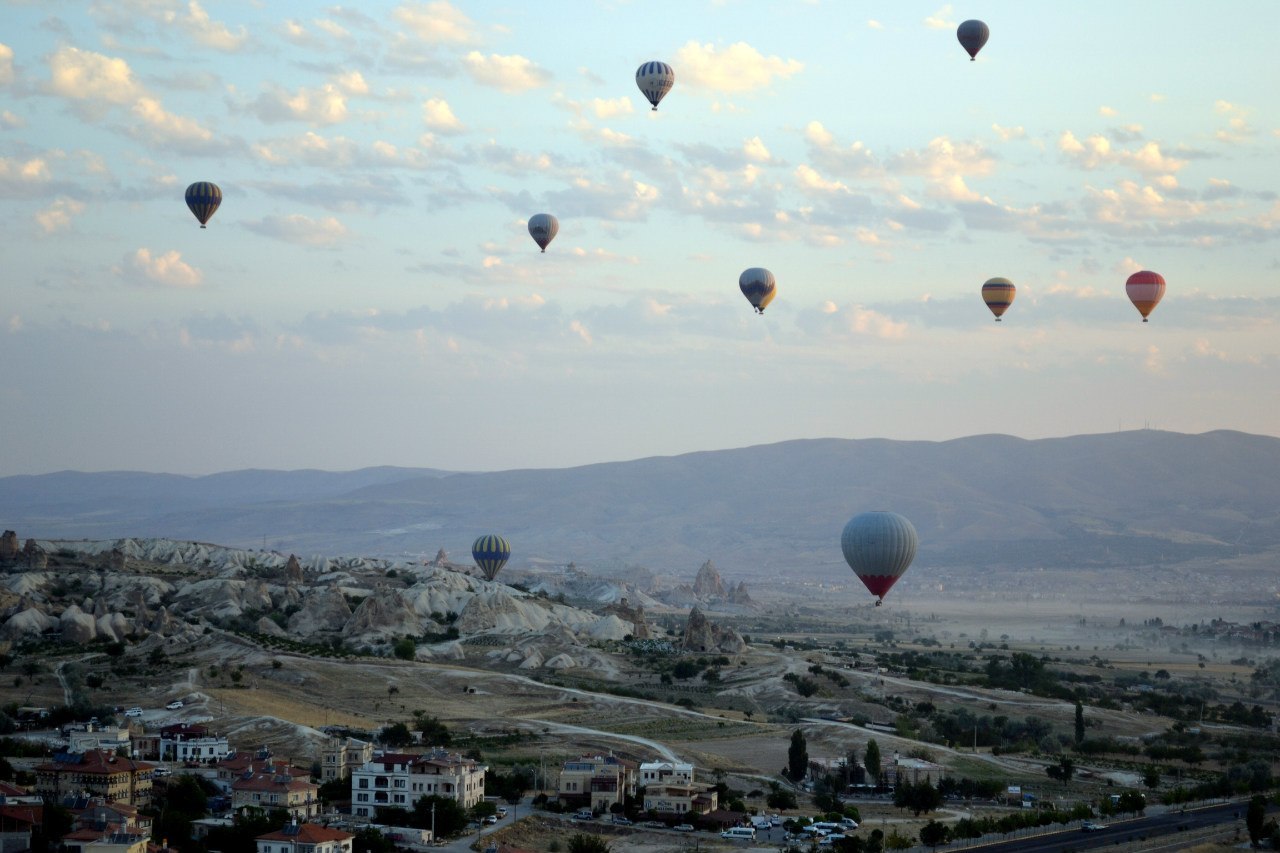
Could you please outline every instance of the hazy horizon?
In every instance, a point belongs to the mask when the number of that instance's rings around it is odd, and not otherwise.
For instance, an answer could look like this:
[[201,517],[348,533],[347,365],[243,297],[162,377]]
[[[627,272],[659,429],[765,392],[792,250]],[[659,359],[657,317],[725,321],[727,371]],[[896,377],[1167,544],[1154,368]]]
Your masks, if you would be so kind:
[[[1088,0],[1070,6],[901,4],[866,15],[843,4],[680,2],[501,6],[448,0],[383,0],[352,8],[200,3],[196,0],[81,2],[7,5],[0,49],[0,243],[9,262],[0,328],[6,473],[105,471],[351,470],[380,464],[484,471],[560,467],[818,437],[941,440],[998,432],[1036,439],[1151,426],[1191,434],[1220,428],[1280,436],[1280,409],[1272,392],[1279,364],[1280,94],[1273,85],[1280,5],[1256,0],[1213,8],[1210,39],[1200,4]],[[1126,298],[1124,280],[1139,268],[1162,273],[1169,291],[1145,325]],[[635,87],[635,68],[657,58],[675,68],[676,85],[655,113]],[[758,317],[737,289],[746,267],[770,268],[779,294]],[[182,200],[194,181],[219,183],[223,205],[202,231]],[[1018,294],[999,324],[979,298],[983,281],[1010,278]],[[957,24],[978,14],[992,34],[974,63],[956,41]],[[540,211],[557,215],[561,231],[543,255],[527,235],[526,220]]]

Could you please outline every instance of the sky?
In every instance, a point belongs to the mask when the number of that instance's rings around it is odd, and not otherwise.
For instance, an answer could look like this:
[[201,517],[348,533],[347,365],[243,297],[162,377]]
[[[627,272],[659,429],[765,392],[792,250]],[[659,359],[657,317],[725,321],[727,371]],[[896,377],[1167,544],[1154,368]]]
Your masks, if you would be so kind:
[[[1151,427],[1192,433],[1224,428],[1280,436],[1280,57],[1280,4],[1165,2],[983,3],[717,2],[369,2],[351,5],[193,0],[0,4],[0,251],[5,259],[0,306],[0,475],[121,469],[196,474],[244,468],[345,470],[380,464],[467,470],[556,467],[820,437],[940,440],[990,432],[1033,438]],[[1145,325],[1125,297],[1124,280],[1140,268],[1162,273],[1168,294]],[[673,66],[677,83],[655,113],[635,86],[635,68],[655,58]],[[193,181],[217,182],[225,200],[204,231],[186,208],[183,190]],[[771,269],[779,295],[757,316],[737,288],[747,267]],[[1016,302],[997,324],[979,298],[982,282],[997,275],[1016,283]],[[954,32],[967,17],[986,21],[991,39],[971,63]],[[542,255],[525,225],[539,211],[557,215],[561,231]]]

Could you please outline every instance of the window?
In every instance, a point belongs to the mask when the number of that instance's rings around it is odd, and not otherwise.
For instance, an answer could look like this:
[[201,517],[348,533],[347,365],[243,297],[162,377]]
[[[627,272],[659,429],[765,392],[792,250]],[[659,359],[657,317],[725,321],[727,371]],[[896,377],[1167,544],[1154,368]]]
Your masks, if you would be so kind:
[[361,793],[357,795],[357,802],[368,802],[369,796],[367,793]]
[[367,778],[360,778],[358,781],[358,787],[362,789],[366,789],[369,787]]

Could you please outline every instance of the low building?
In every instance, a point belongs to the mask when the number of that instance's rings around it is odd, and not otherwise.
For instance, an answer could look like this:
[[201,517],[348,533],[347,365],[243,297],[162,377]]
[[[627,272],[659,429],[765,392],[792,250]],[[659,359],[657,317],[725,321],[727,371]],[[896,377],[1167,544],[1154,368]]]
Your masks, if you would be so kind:
[[333,737],[326,742],[322,752],[321,777],[323,782],[348,779],[354,770],[370,762],[374,756],[374,744],[348,737],[341,738]]
[[227,758],[233,754],[226,737],[213,734],[205,726],[197,724],[179,723],[164,727],[160,730],[159,753],[161,760],[188,763],[209,763]]
[[14,853],[31,850],[32,838],[41,829],[43,820],[43,805],[30,803],[18,803],[4,802],[0,807],[0,853]]
[[465,810],[484,800],[484,777],[487,767],[461,755],[440,749],[435,749],[425,753],[402,753],[376,752],[371,760],[351,772],[352,812],[354,817],[368,819],[375,817],[378,808],[391,807],[409,809],[423,796],[438,796],[455,800]]
[[258,772],[248,768],[242,775],[231,783],[232,810],[238,814],[248,810],[260,809],[267,813],[279,809],[286,811],[292,819],[301,820],[317,816],[320,811],[319,786],[305,778],[300,778],[287,773]]
[[89,829],[80,829],[62,837],[62,853],[146,853],[150,839],[148,836],[131,832],[100,832]]
[[354,836],[350,833],[315,824],[305,823],[290,823],[279,830],[256,837],[256,853],[351,853]]
[[83,794],[100,798],[107,803],[122,802],[137,806],[149,806],[151,801],[153,765],[100,750],[91,750],[84,753],[60,753],[55,755],[53,761],[36,767],[36,792],[48,802],[61,800],[65,796]]
[[627,797],[634,797],[636,793],[637,777],[635,762],[611,756],[587,756],[566,761],[561,769],[557,789],[558,798],[564,803],[585,806],[597,812],[608,812],[615,804],[622,805]]
[[663,814],[683,814],[687,813],[706,814],[718,808],[718,793],[707,786],[698,784],[669,783],[671,784],[646,786],[644,796],[644,810]]
[[694,784],[694,767],[691,763],[660,761],[655,762],[644,762],[639,765],[639,784],[645,786],[656,784],[678,783],[689,784]]
[[83,753],[92,750],[102,750],[133,757],[135,756],[129,730],[125,728],[99,728],[91,726],[85,731],[73,731],[68,733],[68,752]]

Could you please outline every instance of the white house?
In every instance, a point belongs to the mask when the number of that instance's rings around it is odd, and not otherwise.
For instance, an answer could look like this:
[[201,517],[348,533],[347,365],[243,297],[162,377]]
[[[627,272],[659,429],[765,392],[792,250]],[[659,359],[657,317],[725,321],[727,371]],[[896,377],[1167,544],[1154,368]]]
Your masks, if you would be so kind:
[[487,767],[459,754],[451,754],[441,748],[423,754],[405,753],[375,753],[372,760],[351,771],[352,815],[359,818],[374,818],[379,807],[411,809],[418,800],[425,796],[439,796],[456,800],[466,810],[484,799],[484,777]]

